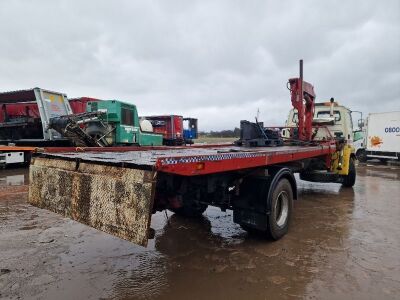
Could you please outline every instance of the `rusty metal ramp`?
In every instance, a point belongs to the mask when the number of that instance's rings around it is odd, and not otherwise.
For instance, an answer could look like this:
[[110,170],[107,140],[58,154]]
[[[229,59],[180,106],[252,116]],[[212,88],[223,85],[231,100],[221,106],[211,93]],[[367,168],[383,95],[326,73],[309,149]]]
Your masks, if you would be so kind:
[[148,235],[153,205],[156,177],[156,172],[149,170],[126,168],[101,164],[80,162],[80,161],[41,157],[33,158],[30,168],[30,174],[29,203],[40,208],[44,208],[118,237],[143,246],[147,245]]

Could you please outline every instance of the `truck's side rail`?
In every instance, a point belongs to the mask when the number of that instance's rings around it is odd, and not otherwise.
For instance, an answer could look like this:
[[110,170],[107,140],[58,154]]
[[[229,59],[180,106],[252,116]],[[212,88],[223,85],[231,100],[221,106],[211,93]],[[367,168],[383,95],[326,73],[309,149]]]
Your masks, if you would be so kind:
[[156,165],[156,169],[164,172],[187,176],[199,175],[203,175],[222,172],[259,167],[288,162],[332,154],[337,150],[335,144],[321,144],[320,146],[288,147],[281,147],[282,149],[277,151],[276,148],[269,148],[263,151],[250,151],[218,153],[211,155],[180,156],[172,157],[166,157],[158,158]]

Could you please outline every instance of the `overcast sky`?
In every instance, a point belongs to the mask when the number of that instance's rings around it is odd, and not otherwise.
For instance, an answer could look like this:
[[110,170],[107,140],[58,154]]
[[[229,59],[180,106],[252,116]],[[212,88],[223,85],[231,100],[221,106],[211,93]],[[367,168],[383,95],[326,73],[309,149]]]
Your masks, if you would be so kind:
[[283,124],[291,107],[289,92],[286,88],[287,78],[298,76],[298,60],[303,57],[305,79],[314,85],[318,101],[324,101],[332,97],[353,110],[361,110],[365,113],[400,110],[400,1],[185,1],[55,1],[14,1],[0,0],[0,91],[38,87],[66,93],[70,97],[89,96],[104,99],[118,99],[134,103],[138,106],[139,114],[180,114],[186,116],[198,117],[201,130],[226,129],[238,126],[241,119],[253,120],[259,107],[261,120],[270,125]]

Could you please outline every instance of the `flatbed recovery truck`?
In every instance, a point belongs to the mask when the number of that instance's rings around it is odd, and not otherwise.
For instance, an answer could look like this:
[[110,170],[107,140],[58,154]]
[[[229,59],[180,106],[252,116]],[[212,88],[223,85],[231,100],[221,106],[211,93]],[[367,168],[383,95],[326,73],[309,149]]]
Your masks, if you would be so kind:
[[201,215],[209,205],[233,210],[233,220],[248,232],[256,232],[277,240],[288,232],[293,210],[293,200],[298,199],[296,181],[293,173],[298,172],[303,180],[340,183],[347,187],[354,186],[356,175],[352,147],[341,138],[334,137],[329,133],[322,139],[314,139],[316,130],[320,132],[327,128],[311,126],[314,96],[312,85],[303,81],[301,67],[300,78],[289,79],[293,105],[298,109],[300,121],[292,139],[284,139],[275,135],[282,128],[263,128],[259,122],[253,123],[245,121],[241,123],[241,139],[234,145],[212,145],[168,148],[162,147],[66,148],[48,149],[45,153],[33,158],[30,169],[29,203],[41,208],[45,208],[95,228],[143,246],[147,245],[150,229],[151,214],[168,208],[178,214],[193,217]]

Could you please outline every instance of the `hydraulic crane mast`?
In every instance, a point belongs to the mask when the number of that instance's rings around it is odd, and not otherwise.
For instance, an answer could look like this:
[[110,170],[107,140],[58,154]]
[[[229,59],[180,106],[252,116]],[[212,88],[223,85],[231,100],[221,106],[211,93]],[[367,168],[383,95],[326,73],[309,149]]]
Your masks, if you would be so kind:
[[300,78],[293,78],[289,79],[289,89],[291,93],[291,101],[293,106],[298,112],[298,139],[304,141],[311,141],[312,137],[312,123],[314,112],[314,102],[316,97],[313,85],[303,80],[303,60],[300,60]]

